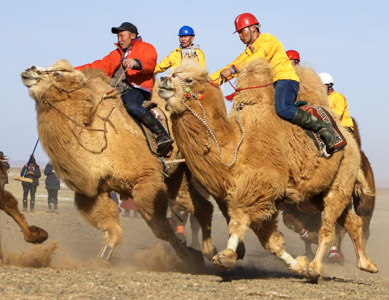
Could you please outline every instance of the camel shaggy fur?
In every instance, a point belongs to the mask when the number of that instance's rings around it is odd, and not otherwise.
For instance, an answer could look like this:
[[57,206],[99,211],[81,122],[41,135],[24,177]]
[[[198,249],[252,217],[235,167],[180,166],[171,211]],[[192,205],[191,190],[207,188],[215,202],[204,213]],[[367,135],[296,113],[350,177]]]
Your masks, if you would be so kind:
[[[321,221],[321,212],[311,206],[311,210],[306,204],[300,202],[299,204],[291,203],[284,203],[282,207],[283,215],[283,220],[286,226],[300,235],[304,233],[302,237],[305,243],[305,254],[309,257],[313,257],[312,244],[317,244],[318,240],[318,233]],[[361,153],[361,168],[369,188],[369,190],[363,189],[354,189],[352,196],[352,200],[354,209],[357,215],[361,217],[362,221],[362,231],[363,245],[365,247],[370,234],[369,228],[375,205],[375,186],[374,173],[367,157],[361,148],[361,139],[358,125],[355,119],[353,119],[354,127],[354,131],[353,135],[357,142]],[[339,254],[341,254],[341,243],[345,234],[345,229],[341,226],[337,224],[336,229],[336,233],[333,245],[331,245],[336,247],[335,251]],[[360,186],[358,183],[356,187]],[[340,258],[343,259],[342,254]]]
[[[19,212],[18,206],[18,202],[12,194],[3,188],[2,176],[0,176],[0,209],[13,218],[15,222],[19,225],[23,233],[25,241],[36,244],[39,243],[43,243],[49,237],[46,231],[36,226],[29,226],[23,214]],[[0,241],[0,264],[4,263],[3,262],[3,255]],[[7,171],[3,168],[3,164],[0,164],[0,175]],[[7,159],[3,156],[1,154],[0,159],[1,162]]]
[[[97,258],[109,259],[114,249],[122,240],[122,228],[119,223],[117,206],[108,195],[112,191],[132,196],[139,212],[154,233],[156,237],[170,243],[181,259],[197,263],[203,260],[201,253],[185,246],[175,235],[166,217],[168,198],[175,199],[199,220],[203,233],[203,254],[210,258],[217,252],[210,239],[211,234],[212,204],[203,198],[190,184],[190,174],[185,164],[171,166],[170,170],[165,170],[159,158],[151,153],[141,129],[129,115],[123,106],[120,96],[109,84],[109,79],[102,71],[89,69],[82,72],[75,70],[67,60],[60,60],[49,68],[31,67],[22,73],[22,80],[29,90],[29,94],[36,102],[38,129],[41,142],[59,176],[75,193],[75,203],[79,211],[90,224],[104,232],[104,244]],[[176,146],[172,157],[179,157]],[[168,179],[163,175],[163,171],[168,173]]]
[[[237,83],[237,89],[249,88],[236,93],[231,114],[227,115],[223,96],[220,89],[207,81],[208,74],[206,70],[190,62],[184,63],[170,74],[162,78],[159,87],[159,95],[166,100],[172,123],[175,139],[186,160],[187,165],[200,183],[215,197],[225,201],[230,218],[229,227],[230,236],[226,249],[218,253],[212,260],[213,264],[220,267],[230,269],[236,264],[236,249],[238,242],[242,241],[249,226],[254,231],[264,248],[283,260],[291,271],[303,274],[315,281],[319,280],[324,254],[334,238],[336,220],[345,227],[353,242],[357,253],[359,269],[377,273],[377,268],[371,260],[366,257],[362,239],[360,218],[352,213],[349,205],[360,164],[359,148],[349,133],[342,130],[349,144],[329,158],[321,157],[311,140],[301,128],[279,118],[275,111],[271,65],[261,60],[253,60],[240,70]],[[324,213],[319,234],[319,243],[315,258],[310,263],[303,257],[294,258],[285,251],[284,240],[277,227],[277,219],[280,204],[284,201],[296,202],[307,198]],[[329,103],[318,76],[314,75],[301,80],[302,84],[299,96],[313,104]]]

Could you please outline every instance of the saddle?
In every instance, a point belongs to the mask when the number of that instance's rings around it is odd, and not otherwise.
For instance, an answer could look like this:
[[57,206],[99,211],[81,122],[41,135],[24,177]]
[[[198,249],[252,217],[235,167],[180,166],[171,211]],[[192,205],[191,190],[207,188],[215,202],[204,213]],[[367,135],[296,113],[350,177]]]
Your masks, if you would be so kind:
[[[157,150],[157,146],[156,137],[157,137],[150,129],[146,127],[143,123],[139,122],[141,128],[146,138],[146,140],[150,149],[152,153],[160,157],[170,157],[172,153],[173,148],[172,145],[170,150],[167,154],[162,156]],[[144,100],[143,105],[145,108],[150,110],[151,112],[156,118],[164,127],[169,134],[170,136],[170,133],[168,125],[168,120],[164,112],[158,107],[156,103],[149,101],[145,101]]]
[[334,119],[329,112],[322,107],[315,106],[309,105],[304,101],[298,101],[294,105],[323,121],[328,124],[333,128],[335,135],[335,143],[333,148],[328,151],[327,150],[324,143],[318,134],[314,132],[309,130],[305,130],[309,137],[311,138],[319,152],[323,155],[327,157],[336,152],[340,150],[347,145],[347,142],[343,135],[339,129]]

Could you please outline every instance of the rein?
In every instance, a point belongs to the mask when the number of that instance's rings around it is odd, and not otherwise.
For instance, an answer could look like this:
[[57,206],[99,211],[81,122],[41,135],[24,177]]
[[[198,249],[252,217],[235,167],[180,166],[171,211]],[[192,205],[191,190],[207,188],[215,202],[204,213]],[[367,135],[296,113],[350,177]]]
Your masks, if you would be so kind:
[[232,87],[235,91],[235,92],[229,95],[225,96],[225,99],[229,101],[232,101],[237,92],[244,90],[259,88],[263,88],[272,85],[271,83],[259,86],[255,86],[251,87],[241,88],[237,89],[231,82],[231,81],[227,79],[227,80]]
[[[173,73],[173,77],[177,77],[183,89],[184,93],[184,97],[182,103],[192,114],[194,116],[203,124],[206,130],[208,140],[208,144],[204,144],[209,150],[211,147],[211,136],[214,141],[218,150],[221,163],[226,167],[230,167],[234,165],[236,161],[239,148],[243,141],[244,137],[244,128],[238,118],[239,115],[239,111],[243,108],[244,104],[243,103],[235,109],[238,111],[236,115],[236,121],[239,125],[241,130],[241,137],[235,149],[233,159],[231,163],[227,164],[224,160],[222,151],[218,141],[215,135],[209,126],[206,119],[206,114],[205,110],[200,101],[204,98],[202,93],[194,93],[190,91],[190,88],[185,85],[181,77],[175,73]],[[202,117],[192,110],[186,103],[186,102],[190,97],[194,98],[200,107],[203,113],[203,117]]]

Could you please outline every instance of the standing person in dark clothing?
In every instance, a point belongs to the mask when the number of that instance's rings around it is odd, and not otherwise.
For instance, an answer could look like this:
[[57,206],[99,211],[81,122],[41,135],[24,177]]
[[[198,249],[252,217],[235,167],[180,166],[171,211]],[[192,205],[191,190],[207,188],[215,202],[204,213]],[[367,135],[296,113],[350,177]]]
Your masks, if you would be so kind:
[[0,183],[4,189],[6,183],[7,185],[8,183],[8,169],[10,169],[10,166],[2,151],[0,151],[0,161],[1,167],[0,169],[5,171],[2,173],[0,173]]
[[37,164],[33,155],[31,155],[30,161],[23,167],[20,175],[25,178],[29,178],[33,181],[32,183],[28,182],[22,181],[23,191],[23,211],[27,211],[28,201],[27,199],[28,195],[29,191],[30,193],[30,198],[31,196],[30,205],[30,211],[32,212],[34,211],[35,201],[35,195],[37,187],[39,184],[39,178],[41,177],[41,173],[39,165]]
[[50,162],[45,166],[44,174],[46,175],[46,179],[45,183],[48,194],[48,210],[45,211],[47,212],[51,212],[58,213],[58,191],[60,188],[60,181],[55,172]]

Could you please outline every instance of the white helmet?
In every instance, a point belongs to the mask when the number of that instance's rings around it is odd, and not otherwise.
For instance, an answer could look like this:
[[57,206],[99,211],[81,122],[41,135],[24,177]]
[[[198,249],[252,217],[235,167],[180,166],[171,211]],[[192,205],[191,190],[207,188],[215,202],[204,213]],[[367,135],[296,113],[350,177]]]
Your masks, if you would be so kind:
[[323,72],[324,73],[320,73],[319,76],[322,82],[322,83],[327,85],[329,84],[333,84],[334,82],[333,78],[332,77],[329,73]]

